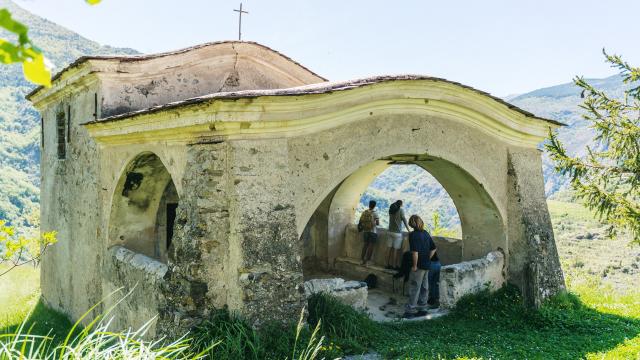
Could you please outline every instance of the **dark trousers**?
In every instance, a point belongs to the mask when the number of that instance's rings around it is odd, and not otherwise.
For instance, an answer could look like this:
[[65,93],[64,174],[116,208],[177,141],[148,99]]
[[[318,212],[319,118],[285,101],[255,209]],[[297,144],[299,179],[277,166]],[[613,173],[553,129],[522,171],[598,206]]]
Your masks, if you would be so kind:
[[439,261],[431,261],[428,274],[428,287],[429,297],[428,304],[435,304],[439,303],[439,293],[440,275],[441,265]]

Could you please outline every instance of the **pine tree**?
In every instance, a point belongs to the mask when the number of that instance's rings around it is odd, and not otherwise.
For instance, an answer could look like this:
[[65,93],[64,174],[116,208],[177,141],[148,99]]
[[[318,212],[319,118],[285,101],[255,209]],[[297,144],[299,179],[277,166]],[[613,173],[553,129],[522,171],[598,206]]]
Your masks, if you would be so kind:
[[640,68],[631,66],[618,55],[609,55],[603,50],[606,60],[614,67],[620,70],[622,81],[627,88],[622,99],[616,99],[590,85],[584,78],[578,77],[573,81],[582,91],[583,103],[579,106],[585,110],[584,119],[590,122],[590,126],[595,130],[595,141],[599,150],[595,150],[591,147],[587,148],[587,156],[580,158],[570,156],[558,138],[556,133],[550,132],[550,140],[545,146],[555,163],[556,171],[569,176],[571,185],[577,196],[605,222],[609,225],[609,235],[613,236],[623,229],[631,234],[633,242],[640,245]]

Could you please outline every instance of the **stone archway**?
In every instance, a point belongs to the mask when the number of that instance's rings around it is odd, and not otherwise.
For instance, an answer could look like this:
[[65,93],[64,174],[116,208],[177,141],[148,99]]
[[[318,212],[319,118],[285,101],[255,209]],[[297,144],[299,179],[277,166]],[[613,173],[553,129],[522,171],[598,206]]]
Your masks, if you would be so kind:
[[115,188],[112,201],[109,225],[109,246],[119,245],[134,252],[142,254],[159,261],[166,262],[168,257],[168,249],[171,244],[171,240],[177,207],[179,199],[173,179],[161,160],[157,155],[151,152],[143,152],[130,161],[123,172]]
[[372,181],[392,164],[400,162],[418,165],[436,178],[449,194],[455,205],[461,220],[462,238],[460,261],[478,259],[495,250],[504,250],[507,246],[506,227],[498,209],[488,193],[484,189],[471,175],[456,165],[443,159],[424,155],[415,155],[403,154],[390,156],[366,164],[350,175],[331,191],[318,207],[310,218],[301,236],[304,248],[305,268],[309,269],[310,265],[328,270],[334,268],[336,259],[345,254],[345,244],[348,226],[356,221],[356,209],[362,195]]

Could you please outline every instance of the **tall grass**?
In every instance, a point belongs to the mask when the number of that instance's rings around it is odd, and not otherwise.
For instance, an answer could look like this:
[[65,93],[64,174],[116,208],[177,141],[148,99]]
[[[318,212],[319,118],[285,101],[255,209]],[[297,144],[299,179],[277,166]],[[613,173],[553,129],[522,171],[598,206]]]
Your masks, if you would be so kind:
[[208,319],[194,329],[192,337],[194,349],[205,351],[211,359],[231,360],[246,359],[285,359],[308,360],[316,359],[322,352],[324,356],[329,355],[323,346],[324,337],[319,335],[320,324],[316,325],[312,332],[305,324],[303,311],[297,323],[283,324],[275,322],[269,322],[256,329],[243,318],[225,308],[214,310]]
[[319,327],[322,334],[328,338],[336,342],[338,349],[350,353],[360,353],[364,352],[373,345],[373,343],[378,336],[382,335],[380,326],[372,320],[364,312],[355,310],[354,308],[341,302],[335,297],[323,293],[319,293],[311,296],[308,301],[309,307],[309,314],[308,321],[311,326]]
[[[193,334],[187,334],[179,339],[169,342],[164,339],[146,340],[146,336],[153,322],[151,320],[138,329],[120,332],[110,330],[111,322],[102,314],[84,328],[80,328],[80,322],[94,309],[92,308],[73,326],[62,343],[54,342],[54,337],[31,334],[24,321],[12,334],[0,334],[0,360],[23,360],[40,359],[44,360],[119,359],[143,360],[150,359],[239,359],[283,359],[312,360],[318,358],[323,348],[324,337],[319,335],[320,324],[312,331],[305,327],[303,313],[295,326],[284,326],[273,323],[259,331],[254,329],[244,320],[226,310],[215,311],[211,318],[199,326]],[[274,345],[274,340],[280,342],[280,347]]]
[[189,339],[185,337],[166,344],[162,340],[152,341],[145,341],[144,337],[150,327],[151,321],[134,331],[114,332],[109,330],[110,321],[101,322],[77,332],[72,330],[67,338],[62,344],[54,345],[52,337],[47,336],[33,335],[23,326],[19,327],[16,333],[0,335],[0,360],[28,360],[32,359],[53,360],[108,359],[129,359],[133,360],[152,359],[200,359],[205,357],[205,353],[194,353]]

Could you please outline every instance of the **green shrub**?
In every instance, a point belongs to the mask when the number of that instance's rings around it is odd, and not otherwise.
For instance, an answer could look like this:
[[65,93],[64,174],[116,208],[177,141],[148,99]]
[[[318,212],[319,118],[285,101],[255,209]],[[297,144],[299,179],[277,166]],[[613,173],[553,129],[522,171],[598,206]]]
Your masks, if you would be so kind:
[[209,318],[193,330],[193,347],[199,352],[206,351],[208,358],[225,360],[254,359],[289,359],[306,360],[315,359],[322,351],[323,357],[328,357],[329,353],[322,345],[324,338],[317,336],[320,326],[316,326],[314,332],[304,326],[302,316],[297,323],[282,324],[277,322],[269,322],[262,325],[257,331],[246,320],[225,308],[213,311]]
[[194,345],[196,349],[203,350],[213,346],[208,352],[210,358],[221,359],[260,359],[261,349],[260,338],[254,329],[243,318],[231,313],[226,309],[227,308],[213,311],[209,319],[205,321],[196,328],[193,333]]
[[321,333],[333,341],[338,348],[338,351],[343,350],[349,353],[360,353],[372,346],[374,340],[378,335],[380,327],[364,313],[356,310],[333,297],[327,294],[319,293],[311,296],[308,301],[309,307],[309,314],[308,321],[310,325],[314,327],[319,324]]
[[518,288],[512,285],[506,285],[493,293],[486,289],[477,293],[464,296],[458,301],[455,307],[451,312],[452,316],[474,320],[495,320],[507,317],[512,317],[517,318],[529,311],[524,305],[524,301]]

